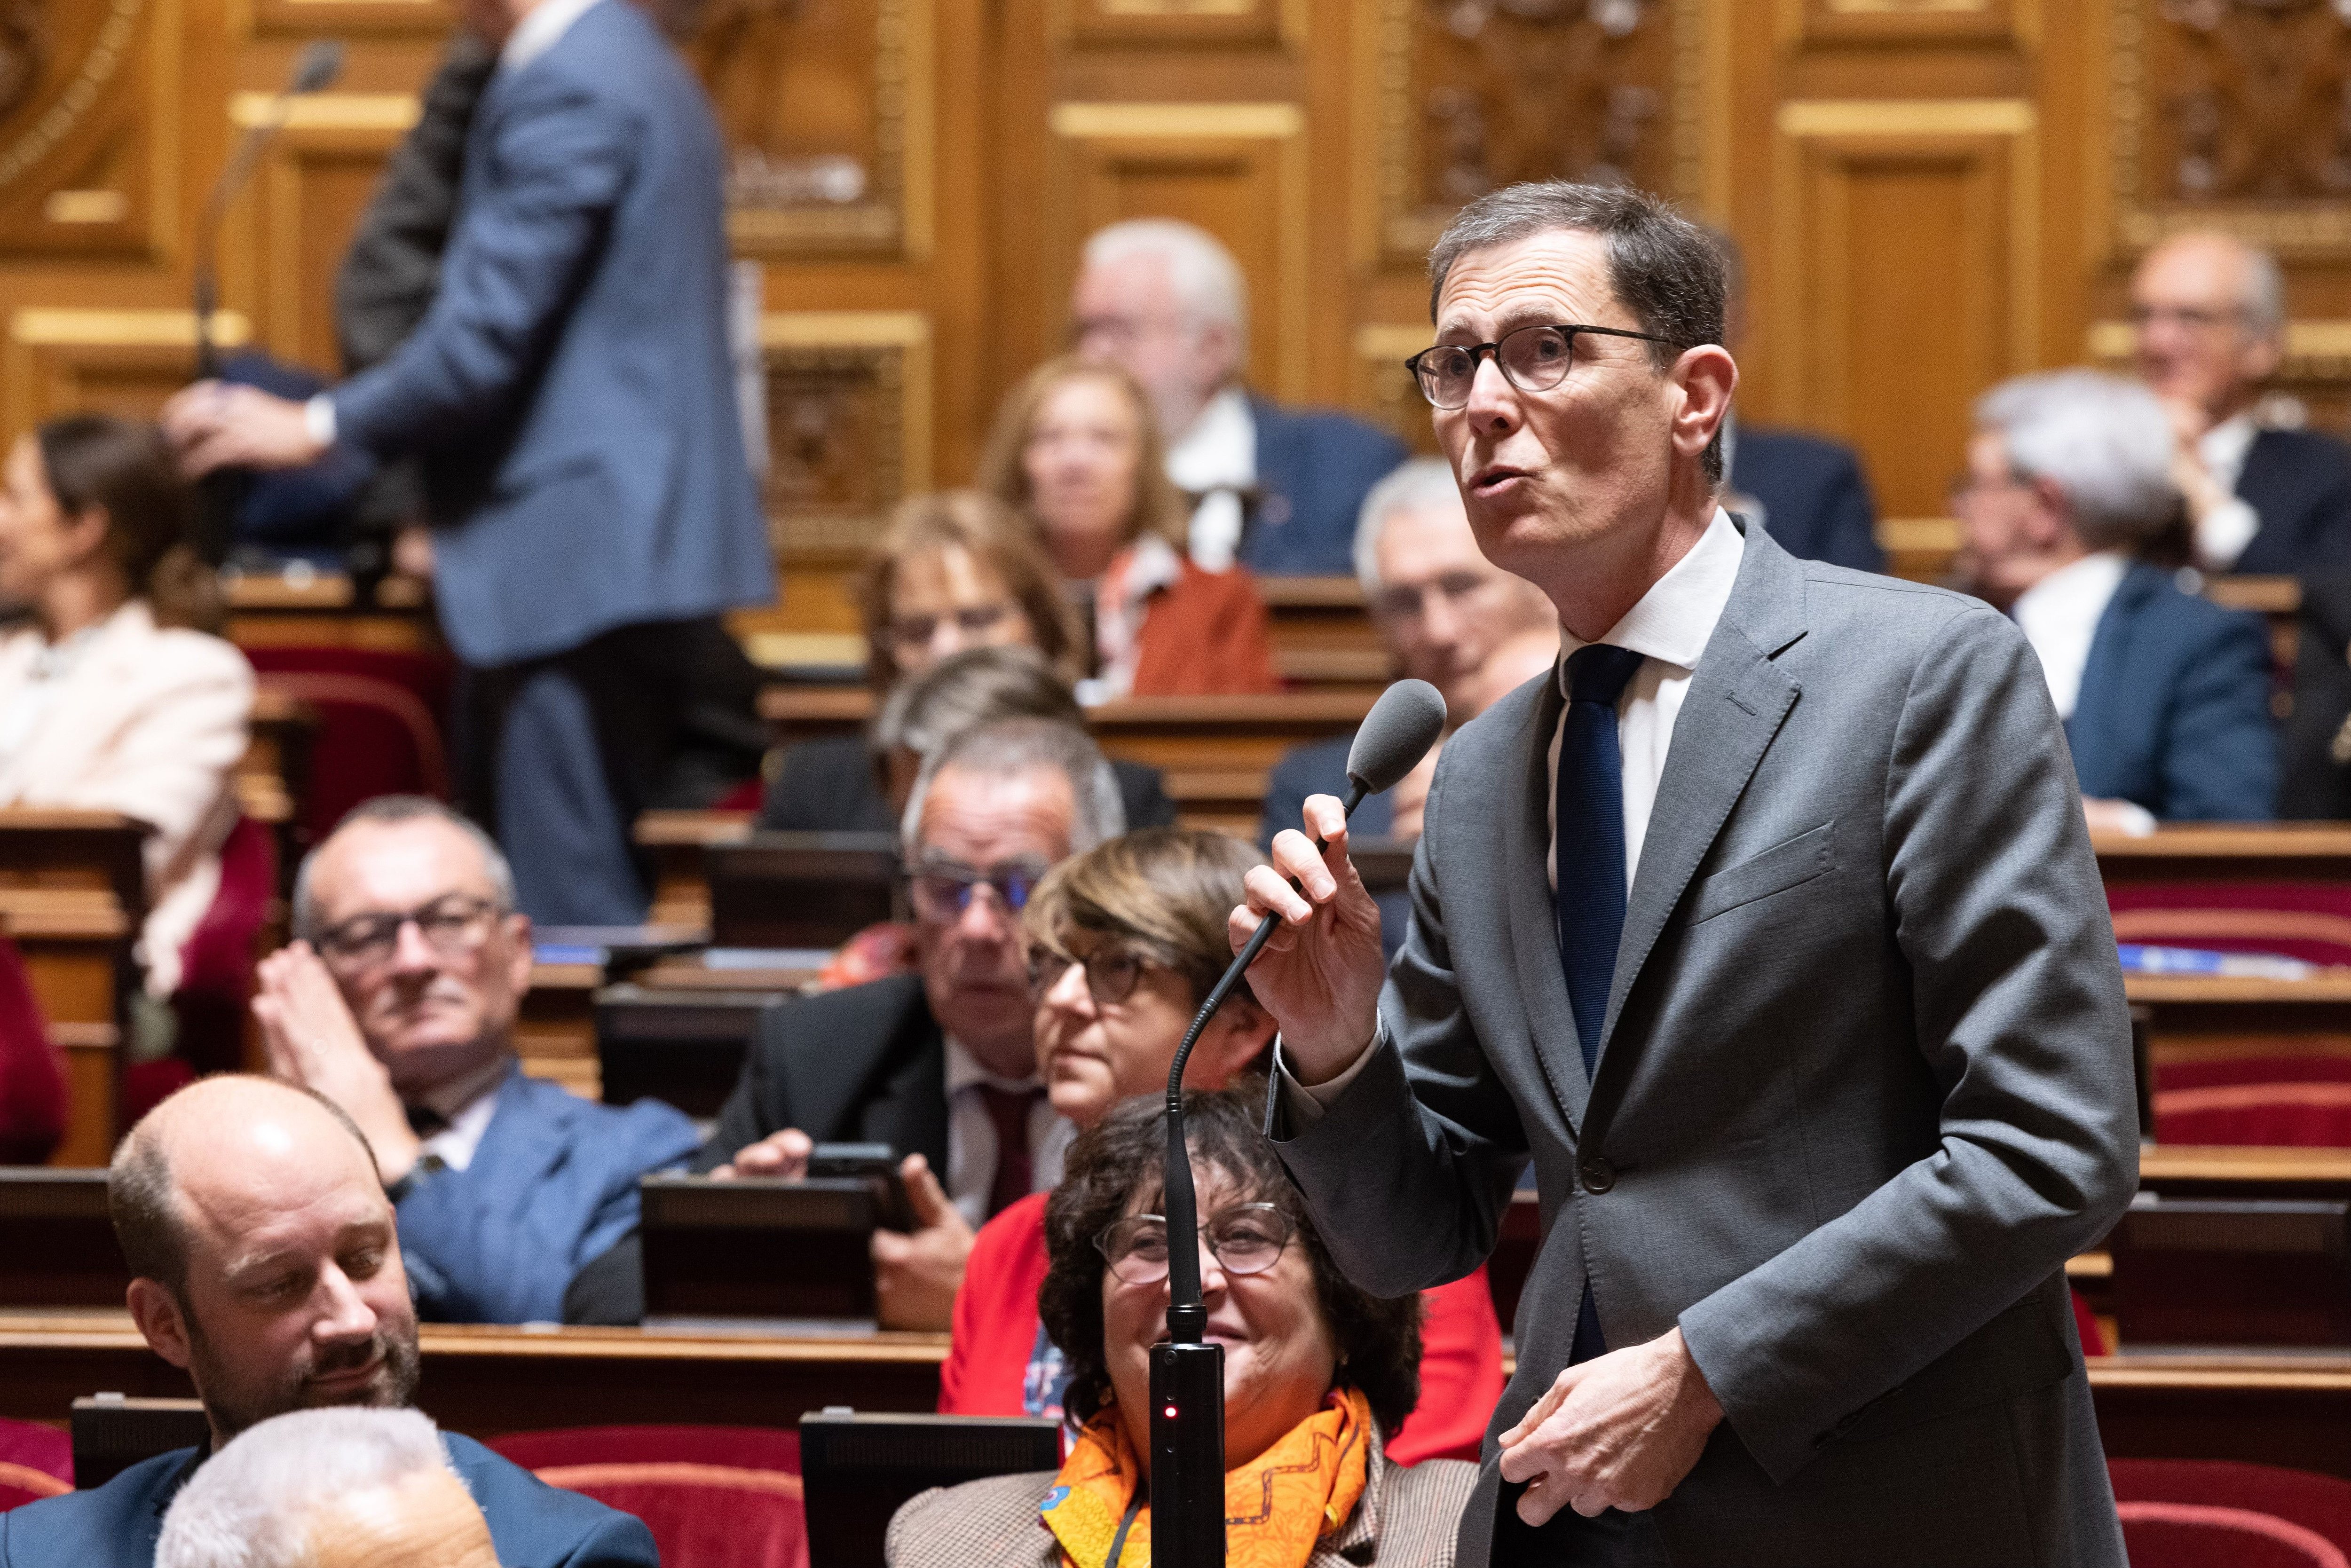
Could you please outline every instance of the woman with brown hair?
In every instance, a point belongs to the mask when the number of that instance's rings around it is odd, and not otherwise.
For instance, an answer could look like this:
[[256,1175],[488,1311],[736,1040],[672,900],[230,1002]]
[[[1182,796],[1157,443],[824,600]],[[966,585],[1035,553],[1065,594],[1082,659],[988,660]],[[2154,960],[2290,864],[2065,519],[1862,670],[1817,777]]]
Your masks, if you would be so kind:
[[0,601],[26,612],[20,626],[0,638],[0,805],[120,810],[152,827],[144,847],[150,909],[138,948],[149,995],[165,998],[178,987],[183,948],[219,887],[219,848],[237,819],[230,775],[245,750],[254,684],[251,669],[236,648],[210,632],[218,619],[216,580],[184,541],[189,498],[170,446],[155,427],[100,414],[54,419],[18,441],[7,457],[0,490]]
[[1186,552],[1186,515],[1181,497],[1165,476],[1164,448],[1148,398],[1123,370],[1065,357],[1039,367],[1006,399],[982,463],[980,485],[1021,514],[1065,580],[1091,587],[1096,670],[1089,698],[1279,691],[1266,609],[1246,571],[1210,572],[1195,565]]
[[[760,826],[783,831],[894,831],[919,756],[905,757],[910,731],[925,732],[925,747],[945,742],[956,727],[1026,715],[1081,722],[1071,685],[1081,672],[1081,632],[1061,597],[1054,570],[1019,518],[996,498],[976,489],[925,494],[902,502],[868,559],[857,589],[869,645],[868,679],[874,706],[865,735],[802,741],[771,758]],[[1132,825],[1173,821],[1174,812],[1157,770],[1121,760],[1114,765]],[[1004,650],[993,657],[972,657],[981,650]]]

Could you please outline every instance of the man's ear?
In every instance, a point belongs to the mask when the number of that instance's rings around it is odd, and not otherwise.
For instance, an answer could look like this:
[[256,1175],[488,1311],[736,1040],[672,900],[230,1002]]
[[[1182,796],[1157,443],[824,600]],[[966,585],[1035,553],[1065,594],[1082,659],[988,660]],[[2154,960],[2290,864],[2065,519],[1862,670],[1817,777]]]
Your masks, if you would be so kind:
[[62,521],[61,529],[76,554],[78,564],[89,562],[102,552],[105,540],[111,528],[110,513],[104,506],[92,503],[78,512],[68,515]]
[[518,912],[504,917],[511,947],[509,957],[509,984],[513,996],[519,998],[528,991],[533,961],[533,929],[530,916]]
[[2035,476],[2029,485],[2034,501],[2030,526],[2032,541],[2039,549],[2047,549],[2056,547],[2064,536],[2072,535],[2078,538],[2072,504],[2061,486],[2046,476]]
[[1693,458],[1702,453],[1719,429],[1729,411],[1738,379],[1738,369],[1730,352],[1718,345],[1706,344],[1687,350],[1677,358],[1669,377],[1681,391],[1683,401],[1673,420],[1673,439],[1677,452]]
[[1186,1082],[1197,1087],[1222,1089],[1268,1052],[1277,1030],[1271,1015],[1249,997],[1229,997],[1196,1046],[1192,1061],[1187,1064]]
[[138,1329],[151,1348],[171,1365],[186,1371],[193,1360],[186,1323],[181,1307],[172,1292],[156,1281],[143,1277],[133,1279],[127,1291],[127,1305]]

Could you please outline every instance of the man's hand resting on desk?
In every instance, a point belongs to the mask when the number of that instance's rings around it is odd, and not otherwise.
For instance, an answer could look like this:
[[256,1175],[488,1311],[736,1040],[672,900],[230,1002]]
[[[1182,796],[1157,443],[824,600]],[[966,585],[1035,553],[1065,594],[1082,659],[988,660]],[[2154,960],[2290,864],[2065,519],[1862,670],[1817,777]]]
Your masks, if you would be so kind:
[[789,1127],[738,1150],[731,1162],[716,1167],[708,1174],[716,1178],[748,1177],[778,1177],[794,1181],[805,1177],[815,1143],[805,1132]]
[[902,1162],[901,1175],[916,1228],[910,1234],[878,1228],[871,1239],[879,1324],[887,1329],[944,1331],[952,1327],[955,1296],[962,1282],[976,1234],[919,1154],[911,1154]]
[[1650,1509],[1666,1499],[1694,1467],[1722,1411],[1676,1329],[1652,1341],[1567,1367],[1518,1424],[1499,1436],[1501,1478],[1529,1483],[1516,1507],[1529,1525],[1541,1526],[1565,1506],[1591,1518],[1612,1507],[1632,1512]]
[[[1267,913],[1280,913],[1283,921],[1248,975],[1252,991],[1279,1024],[1285,1063],[1303,1085],[1322,1082],[1346,1070],[1369,1045],[1376,1028],[1378,998],[1385,972],[1379,909],[1347,857],[1347,829],[1341,801],[1329,794],[1309,796],[1302,812],[1305,831],[1284,831],[1272,841],[1271,865],[1252,868],[1245,879],[1247,901],[1229,916],[1229,938],[1236,954],[1244,947]],[[1318,855],[1313,835],[1325,840],[1326,848]],[[1289,885],[1294,876],[1302,892]]]

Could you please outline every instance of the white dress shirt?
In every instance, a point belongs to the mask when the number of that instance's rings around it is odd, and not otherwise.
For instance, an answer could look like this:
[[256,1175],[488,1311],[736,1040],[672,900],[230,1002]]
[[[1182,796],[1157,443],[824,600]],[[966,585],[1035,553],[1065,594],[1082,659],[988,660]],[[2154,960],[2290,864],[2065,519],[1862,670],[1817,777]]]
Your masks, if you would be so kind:
[[[1016,1093],[1040,1088],[1036,1078],[1010,1079],[990,1071],[951,1035],[946,1040],[946,1084],[949,1104],[948,1164],[944,1184],[953,1203],[974,1228],[985,1222],[997,1165],[998,1141],[994,1122],[978,1090],[982,1083]],[[1031,1192],[1049,1191],[1059,1184],[1066,1152],[1077,1131],[1040,1093],[1030,1108],[1028,1131],[1031,1160]]]
[[2235,495],[2249,449],[2260,432],[2249,410],[2213,425],[2198,441],[2198,450],[2204,467],[2218,489],[2229,497],[2196,522],[2194,543],[2199,560],[2211,570],[2229,570],[2259,530],[2261,521],[2252,506]]
[[423,1097],[421,1103],[444,1118],[444,1124],[430,1135],[421,1138],[417,1156],[419,1162],[433,1161],[440,1167],[461,1172],[467,1169],[496,1114],[499,1092],[514,1063],[513,1057],[503,1053],[477,1073]]
[[1241,494],[1254,487],[1257,480],[1255,425],[1246,392],[1238,385],[1227,387],[1211,397],[1179,439],[1171,443],[1166,460],[1167,476],[1179,489],[1198,497],[1189,526],[1189,552],[1194,562],[1205,570],[1224,571],[1232,567],[1246,518]]
[[2039,659],[2059,718],[2069,719],[2078,702],[2080,688],[2096,627],[2130,565],[2126,551],[2118,549],[2092,553],[2049,574],[2019,595],[2011,613]]
[[[1673,731],[1695,670],[1725,608],[1744,557],[1744,537],[1719,507],[1700,538],[1598,642],[1640,653],[1644,660],[1618,697],[1625,871],[1629,894],[1668,755]],[[1289,1074],[1277,1048],[1276,1063],[1291,1114],[1302,1124],[1315,1120],[1344,1091],[1371,1052],[1367,1050],[1334,1079],[1314,1086],[1299,1085]],[[1556,776],[1565,719],[1565,706],[1549,744],[1546,817],[1552,828],[1547,869],[1552,886],[1557,887]],[[1557,679],[1566,694],[1568,657],[1586,644],[1562,628]]]

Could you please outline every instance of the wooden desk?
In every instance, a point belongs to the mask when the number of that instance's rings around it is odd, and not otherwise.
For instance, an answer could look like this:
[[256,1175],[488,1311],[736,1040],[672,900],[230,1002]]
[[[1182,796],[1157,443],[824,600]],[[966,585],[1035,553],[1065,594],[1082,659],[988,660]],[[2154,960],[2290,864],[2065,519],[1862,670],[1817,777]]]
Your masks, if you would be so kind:
[[2299,579],[2289,576],[2220,576],[2206,580],[2203,596],[2223,607],[2260,614],[2264,618],[2270,633],[2273,661],[2281,670],[2293,670],[2299,649],[2299,612],[2301,598]]
[[603,1096],[608,1103],[627,1103],[646,1095],[664,1100],[691,1115],[715,1117],[736,1085],[758,1018],[766,1007],[795,998],[803,971],[696,971],[705,984],[677,986],[682,967],[650,970],[638,982],[607,987],[596,998],[596,1041]]
[[245,816],[270,829],[278,841],[281,886],[289,891],[300,844],[295,835],[308,798],[313,751],[319,720],[316,709],[307,701],[270,684],[265,676],[257,681],[250,716],[248,747],[232,777],[238,807]]
[[741,842],[752,833],[757,813],[747,811],[715,811],[661,810],[643,813],[634,826],[634,842],[652,856],[656,867],[651,922],[709,926],[710,900],[705,850],[712,845]]
[[2097,831],[2091,834],[2103,881],[2110,887],[2134,883],[2231,882],[2351,882],[2351,824],[2284,822],[2273,824],[2174,824],[2143,838]]
[[1269,610],[1277,669],[1285,679],[1299,688],[1354,689],[1374,694],[1395,677],[1394,659],[1365,604],[1359,581],[1352,577],[1259,577],[1255,582]]
[[146,910],[141,848],[148,829],[131,819],[112,812],[0,809],[0,928],[20,950],[52,1039],[67,1056],[71,1105],[68,1134],[53,1159],[58,1165],[105,1165],[117,1135],[120,1042],[126,1038],[131,998],[141,982],[131,953]]
[[601,1097],[596,1041],[595,996],[606,979],[601,965],[534,963],[529,989],[521,1001],[516,1026],[516,1046],[526,1073],[551,1081],[590,1101]]
[[2266,1147],[2217,1147],[2153,1145],[2141,1149],[2140,1187],[2172,1197],[2351,1198],[2351,1151],[2317,1148]]
[[2297,980],[2170,975],[2127,975],[2125,987],[2136,1016],[2144,1019],[2149,1060],[2154,1064],[2241,1057],[2351,1054],[2351,976],[2325,975]]
[[[936,1408],[938,1367],[947,1352],[947,1335],[892,1333],[810,1338],[643,1330],[426,1325],[419,1333],[423,1371],[417,1403],[441,1424],[476,1437],[568,1426],[667,1423],[792,1426],[801,1414],[833,1403],[880,1411],[929,1411]],[[104,1390],[147,1397],[189,1397],[189,1380],[149,1351],[123,1312],[84,1313],[0,1313],[0,1417],[64,1422],[74,1398]]]
[[293,570],[280,574],[244,573],[225,578],[224,589],[229,612],[225,634],[239,646],[343,646],[400,652],[428,652],[439,649],[441,641],[427,584],[408,578],[389,578],[380,585],[374,606],[358,606],[351,580],[343,573]]
[[2351,1478],[2351,1354],[2275,1354],[2138,1356],[2126,1354],[2089,1360],[2088,1375],[2105,1450],[2110,1458],[2231,1459],[2277,1465]]

